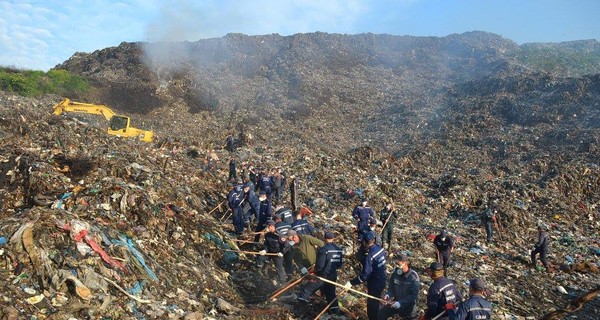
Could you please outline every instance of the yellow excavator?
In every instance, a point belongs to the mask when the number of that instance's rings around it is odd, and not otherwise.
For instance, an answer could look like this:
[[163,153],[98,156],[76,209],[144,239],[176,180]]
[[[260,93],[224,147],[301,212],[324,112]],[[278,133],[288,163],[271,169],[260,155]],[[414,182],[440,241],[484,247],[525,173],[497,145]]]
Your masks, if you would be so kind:
[[136,128],[130,126],[130,118],[126,116],[116,114],[108,107],[104,105],[91,104],[71,101],[70,99],[66,98],[54,106],[53,114],[58,115],[67,112],[81,113],[103,115],[109,122],[109,126],[107,130],[108,134],[115,135],[122,137],[136,137],[141,141],[148,142],[152,142],[154,135],[153,131],[144,130]]

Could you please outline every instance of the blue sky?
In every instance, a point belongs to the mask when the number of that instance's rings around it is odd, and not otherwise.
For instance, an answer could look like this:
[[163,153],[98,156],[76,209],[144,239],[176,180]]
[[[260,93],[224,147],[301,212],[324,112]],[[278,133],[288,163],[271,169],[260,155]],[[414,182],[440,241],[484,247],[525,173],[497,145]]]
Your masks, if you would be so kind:
[[223,36],[232,31],[252,35],[277,33],[284,36],[298,33],[317,32],[357,34],[369,32],[398,35],[439,36],[476,30],[497,33],[520,44],[530,42],[557,42],[587,39],[600,39],[600,0],[394,0],[250,0],[246,1],[222,0],[124,0],[120,1],[98,0],[0,0],[0,65],[29,69],[47,70],[64,61],[77,52],[89,52],[117,45],[124,41],[190,41]]

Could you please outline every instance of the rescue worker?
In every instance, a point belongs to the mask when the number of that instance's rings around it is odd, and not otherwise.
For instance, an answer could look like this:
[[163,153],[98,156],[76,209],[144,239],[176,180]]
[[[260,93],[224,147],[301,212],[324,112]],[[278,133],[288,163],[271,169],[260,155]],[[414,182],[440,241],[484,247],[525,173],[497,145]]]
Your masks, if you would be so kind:
[[249,227],[251,218],[257,218],[260,210],[261,203],[258,196],[257,196],[252,187],[251,183],[244,183],[244,194],[245,200],[243,204],[244,220],[244,224]]
[[235,233],[239,235],[243,233],[244,229],[244,215],[242,206],[245,198],[244,186],[240,178],[236,184],[233,189],[229,192],[227,197],[229,206],[232,211],[232,215],[233,223],[235,229]]
[[551,272],[547,261],[548,245],[548,235],[546,231],[546,226],[539,224],[537,230],[538,228],[538,239],[534,246],[534,248],[531,252],[531,263],[534,268],[536,267],[536,256],[539,252],[540,259],[543,265],[546,269],[546,271]]
[[497,219],[496,215],[497,213],[497,209],[489,207],[486,210],[483,214],[482,221],[484,225],[486,233],[486,242],[488,243],[492,242],[493,238],[493,230],[494,226],[497,226]]
[[233,157],[229,159],[229,164],[228,162],[229,168],[229,174],[228,179],[229,181],[233,181],[237,179],[236,174],[236,162],[234,158]]
[[[364,235],[363,240],[366,250],[361,260],[362,266],[361,273],[355,278],[343,285],[347,288],[366,282],[367,288],[367,293],[372,296],[379,298],[385,286],[387,277],[385,268],[386,260],[386,254],[383,248],[382,248],[375,243],[376,236],[373,232],[369,232]],[[374,299],[368,298],[367,301],[367,314],[369,320],[376,320],[379,307],[379,301]]]
[[[335,236],[333,232],[327,231],[324,236],[325,240],[325,245],[321,247],[317,250],[317,256],[314,270],[314,274],[318,276],[334,282],[337,282],[337,271],[343,264],[343,250],[335,244],[334,241]],[[326,299],[328,304],[333,301],[334,301],[329,308],[329,313],[334,314],[339,314],[339,307],[336,298],[336,289],[334,285],[323,281],[317,278],[304,284],[300,289],[297,299],[298,300],[305,303],[308,302],[308,298],[318,289],[320,289],[322,294]]]
[[379,218],[383,225],[382,236],[382,242],[383,242],[382,246],[387,243],[387,247],[388,251],[391,250],[391,244],[393,237],[393,233],[395,222],[397,218],[397,213],[392,202],[388,202],[385,207],[380,213]]
[[368,206],[368,202],[365,198],[361,198],[361,204],[356,206],[353,210],[352,215],[355,220],[357,220],[358,241],[362,241],[363,233],[364,235],[365,228],[368,228],[370,220],[374,218],[374,213],[372,209]]
[[276,214],[275,215],[273,215],[275,223],[277,224],[275,225],[277,233],[284,235],[287,235],[288,231],[290,231],[292,228],[290,224],[285,222],[281,220],[281,216]]
[[[376,226],[377,228],[377,220],[373,219],[369,222],[369,226],[362,231],[363,234],[368,234],[366,233],[373,232],[375,235],[375,244],[383,248],[382,242],[382,238],[381,237],[377,231]],[[363,241],[360,245],[358,250],[356,253],[356,258],[358,262],[361,262],[364,255],[367,249],[366,245],[365,247],[365,242]]]
[[288,242],[293,248],[292,252],[294,260],[296,264],[300,269],[300,273],[304,275],[308,273],[309,268],[316,263],[317,253],[317,248],[323,247],[324,242],[312,236],[308,235],[299,235],[293,230],[289,230],[287,233]]
[[258,190],[258,184],[257,175],[253,166],[249,164],[248,165],[248,175],[250,180],[254,186],[255,187],[255,191]]
[[220,160],[214,149],[210,149],[208,150],[207,151],[206,160],[205,160],[207,164],[207,171],[213,171],[216,167],[218,161]]
[[436,250],[436,258],[438,262],[442,263],[445,270],[447,269],[450,264],[451,260],[451,254],[454,249],[454,242],[452,238],[448,234],[447,230],[442,229],[439,234],[435,237],[434,242]]
[[284,177],[281,173],[281,169],[280,168],[276,168],[273,173],[272,178],[271,176],[272,182],[272,189],[274,197],[277,202],[281,202],[283,193],[283,181]]
[[484,296],[485,290],[485,283],[479,278],[474,278],[469,281],[469,299],[458,305],[456,309],[448,312],[450,320],[487,320],[491,319],[491,303],[486,300]]
[[418,274],[414,270],[409,267],[408,257],[401,253],[394,256],[394,260],[397,265],[393,271],[389,279],[387,292],[384,296],[383,299],[390,302],[382,306],[378,313],[378,319],[383,320],[387,319],[395,315],[399,315],[404,319],[417,319],[418,312],[417,305],[420,284],[420,280]]
[[[438,262],[433,262],[428,269],[429,275],[434,281],[429,288],[427,296],[427,309],[422,319],[426,320],[430,320],[443,313],[453,309],[455,305],[462,301],[462,297],[459,291],[451,280],[447,279],[443,274],[443,266]],[[436,319],[445,320],[449,319],[449,315],[447,313]]]
[[272,192],[273,181],[272,178],[265,173],[263,173],[259,178],[258,184],[258,188],[266,193],[268,199],[271,200]]
[[275,215],[279,215],[282,221],[287,223],[291,225],[294,221],[294,216],[292,211],[290,208],[282,206],[283,205],[277,205],[275,208]]
[[[284,249],[286,251],[289,247],[284,246],[284,243],[280,241],[280,235],[277,234],[275,230],[275,222],[269,219],[266,223],[266,232],[264,235],[264,241],[265,249],[259,251],[259,255],[257,258],[257,265],[259,268],[259,273],[264,274],[261,269],[265,266],[265,261],[270,260],[274,263],[277,275],[277,281],[276,285],[283,285],[286,281],[286,275],[283,264]],[[266,253],[272,253],[278,255],[271,255],[267,256]]]
[[314,229],[311,224],[307,220],[303,218],[301,213],[299,212],[297,213],[296,214],[296,219],[291,225],[293,230],[295,230],[299,235],[305,234],[314,235],[315,230]]
[[[273,221],[273,226],[275,226],[275,222],[271,219],[272,215],[272,211],[271,202],[267,199],[266,195],[267,194],[260,190],[259,195],[260,206],[258,212],[255,216],[257,223],[254,231],[259,232],[265,229],[268,221]],[[260,238],[260,234],[256,234],[253,242],[258,242]]]

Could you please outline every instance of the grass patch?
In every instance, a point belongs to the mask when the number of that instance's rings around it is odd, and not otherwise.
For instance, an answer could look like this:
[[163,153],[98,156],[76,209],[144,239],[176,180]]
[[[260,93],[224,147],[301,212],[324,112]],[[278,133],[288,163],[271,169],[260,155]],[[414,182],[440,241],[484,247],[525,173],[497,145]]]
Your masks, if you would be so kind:
[[80,93],[85,92],[89,89],[89,85],[86,80],[79,76],[71,74],[65,70],[50,70],[46,72],[34,70],[23,70],[5,67],[0,67],[0,90],[10,92],[28,97],[36,97],[45,94],[56,94],[62,96],[71,96],[75,93]]

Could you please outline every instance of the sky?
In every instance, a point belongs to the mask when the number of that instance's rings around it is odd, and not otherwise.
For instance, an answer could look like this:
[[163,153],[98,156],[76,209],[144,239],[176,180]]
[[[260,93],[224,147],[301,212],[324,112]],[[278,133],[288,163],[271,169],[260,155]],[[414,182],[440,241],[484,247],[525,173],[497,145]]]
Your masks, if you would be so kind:
[[478,30],[496,33],[519,44],[533,42],[557,42],[592,39],[600,40],[600,0],[339,0],[123,0],[119,1],[99,0],[0,0],[0,66],[46,71],[63,62],[77,52],[91,52],[118,45],[122,42],[191,41],[224,36],[228,33],[242,33],[247,35],[278,34],[285,36],[301,33],[320,32],[350,34],[366,33],[442,37],[451,34]]

